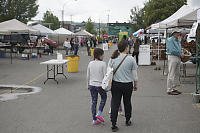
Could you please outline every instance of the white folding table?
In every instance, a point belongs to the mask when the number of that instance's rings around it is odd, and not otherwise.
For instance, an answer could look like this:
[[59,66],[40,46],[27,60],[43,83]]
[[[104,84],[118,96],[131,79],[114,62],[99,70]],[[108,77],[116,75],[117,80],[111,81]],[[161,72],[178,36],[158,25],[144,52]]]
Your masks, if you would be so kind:
[[[49,80],[47,79],[52,79],[57,82],[58,85],[58,81],[54,78],[59,74],[61,74],[67,79],[66,75],[64,73],[64,65],[68,62],[70,61],[65,59],[61,60],[53,59],[52,60],[44,61],[46,62],[42,62],[39,64],[43,64],[47,65],[47,78],[44,82],[44,84]],[[53,71],[53,77],[48,76],[50,75],[50,71]],[[61,72],[59,72],[59,68],[61,68]],[[52,67],[48,67],[50,66],[52,65]]]

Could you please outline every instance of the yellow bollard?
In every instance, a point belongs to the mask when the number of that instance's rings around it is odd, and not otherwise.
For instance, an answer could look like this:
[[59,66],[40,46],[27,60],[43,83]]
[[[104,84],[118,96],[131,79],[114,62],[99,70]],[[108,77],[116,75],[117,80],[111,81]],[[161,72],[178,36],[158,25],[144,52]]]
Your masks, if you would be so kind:
[[95,57],[94,56],[94,48],[90,48],[91,54],[91,56]]

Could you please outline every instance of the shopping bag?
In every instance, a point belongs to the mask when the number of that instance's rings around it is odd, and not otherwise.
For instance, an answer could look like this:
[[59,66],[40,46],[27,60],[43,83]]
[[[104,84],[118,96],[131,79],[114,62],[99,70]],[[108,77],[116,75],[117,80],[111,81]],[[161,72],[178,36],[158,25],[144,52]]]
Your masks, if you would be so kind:
[[108,66],[106,75],[104,77],[102,81],[102,88],[106,91],[110,91],[111,89],[112,80],[113,76],[113,68],[112,68],[109,66]]

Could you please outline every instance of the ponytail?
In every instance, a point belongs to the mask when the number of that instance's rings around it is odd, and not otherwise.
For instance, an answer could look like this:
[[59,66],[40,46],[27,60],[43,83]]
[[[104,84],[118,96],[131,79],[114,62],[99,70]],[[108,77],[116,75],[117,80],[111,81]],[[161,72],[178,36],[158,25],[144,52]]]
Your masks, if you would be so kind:
[[120,53],[119,53],[118,49],[116,50],[112,53],[111,59],[114,59],[118,57]]

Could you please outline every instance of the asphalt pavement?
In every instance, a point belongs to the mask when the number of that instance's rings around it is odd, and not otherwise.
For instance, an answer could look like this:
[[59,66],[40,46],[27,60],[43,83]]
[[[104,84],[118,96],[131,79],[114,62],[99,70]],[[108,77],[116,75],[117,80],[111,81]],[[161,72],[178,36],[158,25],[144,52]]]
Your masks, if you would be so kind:
[[[110,103],[110,92],[108,92],[108,98],[107,103],[104,109],[103,116],[105,118],[105,122],[96,126],[91,126],[92,119],[90,107],[91,105],[91,99],[90,94],[86,87],[86,72],[88,63],[93,59],[87,56],[86,48],[80,48],[79,55],[80,55],[79,72],[75,73],[66,73],[68,78],[66,79],[61,75],[59,75],[55,78],[58,80],[59,84],[52,80],[47,81],[46,84],[42,83],[46,80],[46,66],[39,63],[56,57],[55,54],[50,56],[44,55],[38,59],[22,60],[18,57],[14,57],[12,65],[10,61],[9,57],[4,58],[0,58],[0,84],[11,84],[22,85],[26,84],[32,86],[36,86],[42,88],[42,91],[36,94],[20,96],[20,97],[14,100],[4,101],[0,101],[0,133],[81,133],[107,133],[111,132],[111,125],[109,113]],[[138,70],[139,80],[139,88],[137,92],[133,92],[132,102],[133,106],[133,125],[129,127],[125,127],[125,120],[124,116],[119,116],[117,124],[119,128],[119,133],[200,133],[200,109],[198,104],[193,103],[191,92],[192,94],[195,90],[195,66],[191,64],[187,66],[187,78],[181,78],[182,84],[176,88],[183,92],[183,94],[176,96],[170,96],[166,94],[166,78],[168,77],[162,75],[162,70],[154,70],[155,66],[139,66]],[[105,51],[104,61],[108,62],[109,58],[117,46],[113,46],[107,51]],[[156,64],[162,67],[163,61],[161,61]]]

